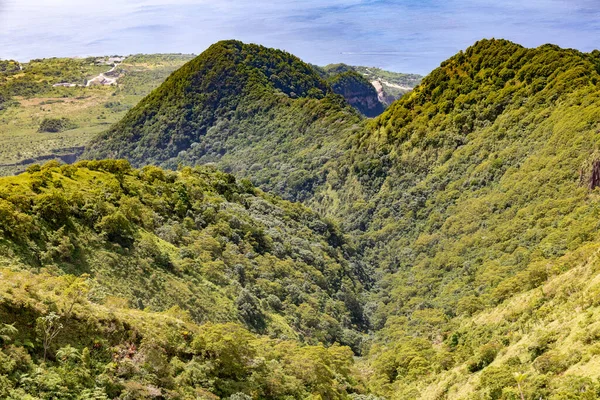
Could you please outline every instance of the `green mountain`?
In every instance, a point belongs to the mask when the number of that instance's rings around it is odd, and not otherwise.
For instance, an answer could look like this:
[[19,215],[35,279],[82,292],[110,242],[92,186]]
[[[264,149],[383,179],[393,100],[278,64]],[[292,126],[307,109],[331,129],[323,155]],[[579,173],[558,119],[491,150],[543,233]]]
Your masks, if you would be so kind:
[[135,166],[155,164],[174,169],[179,165],[190,165],[214,163],[222,169],[242,177],[252,176],[255,183],[265,189],[274,189],[288,199],[303,199],[310,195],[313,187],[322,182],[322,177],[316,176],[313,172],[328,160],[339,156],[344,150],[341,141],[348,137],[347,131],[359,131],[365,120],[338,95],[334,94],[330,86],[307,64],[286,52],[234,41],[223,41],[214,45],[170,76],[163,84],[135,107],[118,123],[92,141],[83,158],[127,158]]
[[[59,58],[37,59],[24,63],[8,60],[0,60],[0,135],[4,139],[0,152],[0,175],[5,176],[23,172],[29,165],[55,159],[70,163],[79,156],[90,140],[123,118],[125,114],[154,89],[161,85],[170,74],[195,57],[187,54],[139,54],[126,56],[111,56],[80,58]],[[355,75],[346,86],[347,100],[364,115],[373,116],[383,111],[370,85]],[[377,70],[377,74],[384,80],[400,74]],[[313,66],[326,81],[329,76],[323,69]],[[58,128],[47,134],[46,127],[49,121]],[[102,82],[101,75],[112,80]],[[337,92],[334,86],[333,92],[344,95],[344,91]],[[86,81],[95,83],[86,87]],[[364,67],[351,67],[358,70]]]
[[[585,302],[574,312],[572,298],[560,297],[572,287],[572,295],[583,299],[595,292],[575,275],[595,276],[592,271],[598,242],[598,206],[593,167],[598,159],[598,124],[600,113],[598,52],[588,54],[547,45],[531,50],[503,40],[484,40],[441,64],[412,92],[392,105],[357,138],[355,146],[340,159],[331,161],[326,184],[311,201],[315,210],[338,217],[344,230],[358,238],[358,250],[366,263],[377,267],[378,277],[372,300],[378,304],[372,323],[379,330],[377,344],[370,352],[376,385],[384,393],[402,398],[513,398],[519,390],[513,373],[526,373],[525,398],[561,398],[558,393],[597,391],[598,362],[590,340],[581,339],[593,325],[597,307]],[[588,314],[586,322],[574,322]]]
[[384,110],[384,105],[379,101],[378,94],[375,88],[369,81],[356,71],[350,70],[331,76],[328,81],[334,92],[343,96],[347,102],[359,111],[363,115],[369,117],[375,117],[381,114]]
[[[1,274],[11,284],[0,287],[1,345],[0,394],[21,399],[26,393],[46,399],[67,392],[98,391],[98,398],[224,398],[483,399],[591,399],[600,398],[600,311],[598,278],[600,154],[600,52],[587,53],[546,45],[532,50],[504,40],[484,40],[449,59],[375,119],[365,120],[332,87],[332,78],[356,71],[334,70],[330,76],[284,52],[232,41],[220,42],[182,68],[91,144],[89,157],[127,157],[136,167],[156,163],[179,172],[169,172],[150,165],[136,171],[123,161],[85,161],[72,167],[49,164],[1,182]],[[234,174],[229,176],[210,167],[185,167],[211,163]],[[304,206],[277,198],[301,200]],[[267,195],[242,177],[269,191]]]
[[[368,327],[361,300],[362,285],[369,282],[367,272],[351,261],[352,249],[337,228],[302,206],[277,199],[232,176],[207,168],[185,169],[176,173],[150,166],[136,171],[125,161],[106,160],[64,165],[52,162],[16,177],[2,178],[0,196],[0,273],[5,283],[0,290],[0,395],[18,399],[27,392],[45,398],[74,398],[81,389],[97,390],[101,398],[152,398],[151,391],[168,398],[189,398],[200,389],[221,396],[244,392],[260,397],[305,396],[312,393],[334,398],[344,393],[353,350],[337,346],[327,350],[319,344],[347,343],[360,353],[361,333]],[[312,366],[328,370],[321,376],[310,376]],[[315,345],[300,348],[298,342]],[[248,331],[264,335],[263,340]],[[102,383],[93,382],[101,374]]]

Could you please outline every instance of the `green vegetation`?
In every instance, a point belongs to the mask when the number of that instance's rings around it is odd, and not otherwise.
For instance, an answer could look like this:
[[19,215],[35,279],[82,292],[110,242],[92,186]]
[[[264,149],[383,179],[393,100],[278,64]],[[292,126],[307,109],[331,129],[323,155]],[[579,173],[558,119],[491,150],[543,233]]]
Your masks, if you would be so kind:
[[[317,211],[340,218],[343,230],[358,239],[357,249],[366,263],[377,267],[379,278],[370,300],[378,304],[371,323],[379,332],[368,356],[375,372],[371,381],[376,392],[399,398],[513,398],[518,385],[512,374],[519,372],[528,374],[522,385],[529,398],[567,398],[577,392],[575,381],[583,376],[597,380],[595,350],[570,341],[585,330],[575,320],[598,311],[591,304],[575,312],[571,302],[548,293],[549,287],[571,287],[573,297],[585,296],[586,291],[570,273],[592,263],[598,243],[598,194],[587,185],[593,163],[598,157],[598,121],[600,117],[597,56],[551,46],[529,49],[501,40],[483,41],[443,63],[411,93],[393,104],[360,135],[345,156],[330,163],[327,183],[310,202]],[[553,325],[559,327],[560,336],[530,352]],[[509,303],[516,307],[513,312],[505,311]]]
[[[45,273],[37,274],[0,268],[1,276],[11,284],[0,288],[1,302],[0,319],[14,323],[0,325],[0,397],[11,400],[32,399],[175,399],[262,398],[269,399],[292,398],[344,398],[349,388],[360,386],[352,377],[353,363],[351,349],[342,346],[301,345],[294,341],[259,337],[235,323],[207,324],[200,326],[194,323],[185,311],[175,308],[163,312],[134,310],[116,302],[101,304],[89,300],[93,295],[93,281],[69,276],[58,277]],[[45,360],[43,347],[52,334]],[[35,321],[36,329],[31,329],[31,321]]]
[[77,126],[71,121],[67,118],[63,117],[64,118],[46,118],[41,122],[39,127],[38,132],[55,133],[62,132],[66,130],[75,129]]
[[331,64],[324,67],[312,66],[323,78],[328,78],[345,73],[354,72],[361,76],[375,87],[380,102],[386,107],[410,91],[420,83],[423,77],[419,75],[400,73],[388,71],[373,67],[355,66],[350,66],[346,64]]
[[[0,176],[24,171],[27,165],[55,157],[72,161],[91,138],[122,118],[124,114],[153,89],[160,85],[169,74],[193,57],[188,55],[166,54],[129,56],[120,64],[115,73],[118,77],[118,86],[69,87],[52,85],[62,83],[83,85],[87,80],[101,73],[106,73],[111,67],[108,57],[77,59],[60,58],[37,60],[22,64],[12,61],[0,61]],[[78,127],[49,135],[37,132],[44,120],[66,118]]]
[[[302,397],[311,394],[337,399],[357,384],[351,377],[352,349],[335,345],[327,349],[321,344],[341,343],[361,352],[362,332],[368,327],[360,295],[368,274],[350,261],[354,252],[334,224],[318,217],[303,206],[279,200],[230,175],[207,168],[186,168],[179,172],[167,172],[153,166],[134,171],[126,161],[105,160],[63,165],[53,162],[30,166],[26,174],[2,179],[0,195],[0,263],[4,283],[0,293],[0,320],[4,328],[0,357],[4,357],[0,392],[12,399],[26,396],[74,398],[83,388],[113,398],[151,398],[154,391],[170,398],[229,396],[239,392],[263,398]],[[28,326],[37,320],[35,330]]]
[[255,45],[247,45],[234,40],[217,43],[169,77],[167,81],[129,112],[124,119],[94,140],[83,157],[88,158],[125,157],[135,165],[157,164],[174,169],[179,165],[193,165],[214,162],[223,169],[242,177],[251,176],[265,189],[278,188],[278,192],[288,199],[304,199],[320,181],[312,172],[328,160],[340,156],[343,151],[340,141],[348,136],[347,131],[359,131],[364,122],[360,115],[339,96],[332,93],[330,86],[316,74],[311,67],[288,53]]
[[[0,373],[0,386],[15,399],[25,393],[48,398],[49,380],[78,393],[88,392],[111,398],[205,398],[209,397],[403,399],[595,399],[600,397],[600,287],[598,281],[600,150],[600,51],[588,54],[547,45],[531,50],[503,40],[484,40],[451,58],[375,119],[363,119],[331,86],[353,80],[357,72],[331,66],[332,76],[284,52],[232,41],[218,43],[178,71],[129,112],[123,120],[95,139],[87,154],[96,157],[127,157],[138,167],[155,162],[178,172],[147,166],[135,171],[124,161],[84,161],[71,167],[53,163],[29,168],[28,174],[2,180],[0,195],[0,267],[12,286],[0,293],[1,351],[11,369]],[[69,361],[79,376],[94,377],[88,381],[63,374]],[[212,162],[242,180],[210,167],[189,167]],[[31,378],[34,364],[45,378]],[[119,108],[119,102],[104,102],[106,109]],[[83,367],[83,359],[92,359],[93,368]],[[289,203],[275,195],[305,203]],[[251,181],[273,195],[254,188]]]
[[331,77],[328,80],[334,92],[343,96],[348,102],[351,105],[364,115],[368,117],[375,117],[379,115],[383,112],[384,108],[383,104],[379,101],[377,91],[366,78],[357,72],[351,70],[349,71],[340,73]]
[[[302,200],[320,213],[340,222],[356,248],[355,258],[374,270],[375,285],[366,293],[365,307],[373,336],[358,365],[372,393],[393,398],[556,398],[597,397],[599,372],[593,325],[598,305],[589,299],[595,297],[595,250],[598,244],[598,194],[589,180],[599,153],[597,135],[600,114],[598,53],[586,54],[549,45],[532,50],[501,40],[482,41],[440,65],[409,95],[392,104],[381,116],[369,122],[351,115],[343,103],[320,115],[307,130],[299,129],[309,114],[301,107],[335,101],[332,95],[293,99],[282,95],[286,108],[270,106],[262,113],[248,113],[251,104],[264,105],[263,89],[270,99],[279,99],[268,83],[228,99],[225,108],[214,102],[213,115],[243,113],[223,120],[191,119],[212,125],[202,135],[193,137],[194,146],[175,148],[164,165],[174,168],[177,162],[212,162],[288,198]],[[166,83],[165,94],[153,93],[145,115],[142,106],[108,133],[92,150],[123,148],[136,132],[143,132],[145,147],[122,153],[100,152],[94,154],[128,156],[138,163],[157,149],[147,149],[168,130],[152,128],[169,126],[169,113],[190,109],[195,102],[171,103],[174,82],[185,82],[183,71],[180,80]],[[244,45],[228,42],[216,45],[203,61],[227,59],[225,49],[244,52]],[[215,73],[221,80],[253,62],[250,56],[236,67],[221,63]],[[301,181],[293,174],[281,174],[280,153],[301,171]],[[187,155],[214,148],[213,159]],[[323,135],[312,135],[313,127],[324,128]],[[182,119],[175,119],[172,127],[186,126]],[[227,112],[229,104],[236,104],[236,113]],[[270,133],[271,146],[262,138]],[[199,99],[208,94],[196,90]],[[200,84],[214,85],[209,78]]]
[[[110,75],[118,78],[118,86],[52,86],[60,83],[81,85],[100,73],[106,73],[112,66],[110,57],[75,59],[58,58],[38,60],[21,64],[15,61],[0,61],[0,175],[8,175],[24,171],[27,165],[55,158],[72,162],[92,138],[123,118],[125,114],[149,93],[158,86],[175,70],[192,59],[193,55],[177,54],[154,54],[150,55],[133,55],[126,57]],[[78,127],[53,135],[40,135],[38,131],[41,123],[47,118],[56,119],[67,118]],[[190,164],[215,159],[211,149],[206,154],[189,157],[184,161],[173,161],[168,167],[183,162]],[[323,135],[328,128],[323,125],[312,129],[311,135]],[[353,105],[358,107],[367,102],[361,94]],[[296,175],[307,175],[305,166]],[[367,85],[365,95],[373,96]],[[253,162],[245,167],[258,166],[259,162]],[[274,124],[268,129],[277,131],[278,127]],[[30,92],[23,91],[22,87],[30,87]],[[325,109],[319,113],[333,114]],[[264,176],[261,181],[268,181],[270,177]],[[279,161],[281,168],[286,168],[283,162]],[[259,126],[264,126],[264,121],[258,121]],[[237,168],[228,170],[238,173]],[[241,120],[246,120],[238,114]]]
[[19,71],[20,69],[20,63],[16,61],[12,60],[0,60],[0,73],[4,75],[11,75]]

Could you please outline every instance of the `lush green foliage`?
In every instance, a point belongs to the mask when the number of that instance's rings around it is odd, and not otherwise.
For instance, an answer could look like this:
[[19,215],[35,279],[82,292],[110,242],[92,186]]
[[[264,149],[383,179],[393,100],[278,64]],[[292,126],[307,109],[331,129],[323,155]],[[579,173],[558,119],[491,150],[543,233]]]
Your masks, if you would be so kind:
[[[389,107],[356,141],[353,149],[340,159],[330,162],[326,187],[318,192],[312,203],[317,210],[340,217],[343,229],[359,238],[358,249],[366,262],[378,268],[379,278],[371,300],[377,303],[372,325],[379,330],[377,343],[370,351],[379,390],[400,397],[466,397],[469,392],[485,393],[496,378],[484,378],[498,367],[509,378],[491,398],[513,398],[501,393],[503,387],[515,387],[512,372],[528,372],[530,382],[552,388],[561,383],[557,374],[567,371],[574,375],[581,374],[582,359],[572,359],[557,351],[545,360],[527,355],[518,347],[543,334],[534,327],[543,318],[532,312],[504,323],[484,319],[484,315],[520,293],[540,287],[545,282],[589,261],[590,252],[598,243],[598,195],[588,189],[587,180],[598,151],[597,129],[600,112],[596,56],[550,46],[530,50],[509,42],[493,40],[481,42],[441,64],[414,91]],[[509,348],[515,367],[494,360]],[[546,396],[539,385],[528,397]],[[578,331],[576,323],[562,328]]]
[[0,268],[0,275],[7,284],[0,287],[0,396],[4,399],[76,399],[80,400],[125,399],[187,399],[252,398],[278,399],[285,398],[318,398],[331,399],[344,398],[350,390],[361,390],[362,384],[353,377],[352,350],[342,346],[302,345],[295,341],[259,337],[235,323],[207,324],[200,326],[193,322],[188,313],[176,307],[164,312],[140,311],[125,307],[115,300],[101,304],[97,303],[98,288],[93,278],[66,276],[59,277],[46,273],[36,274]]
[[84,162],[70,166],[60,166],[55,162],[28,168],[29,173],[15,178],[5,178],[0,192],[4,235],[6,239],[0,254],[22,268],[91,274],[103,293],[101,297],[118,296],[127,299],[135,307],[163,310],[176,306],[188,311],[195,321],[243,321],[250,329],[278,337],[292,337],[314,342],[351,344],[359,350],[360,336],[356,332],[367,327],[359,296],[365,272],[349,264],[352,250],[336,227],[302,207],[263,194],[246,182],[237,183],[231,175],[203,169],[185,169],[179,173],[167,172],[155,167],[133,170],[126,161]]
[[64,118],[46,118],[41,122],[39,127],[38,132],[55,133],[61,132],[66,130],[73,129],[77,127],[74,123],[67,118],[63,117]]
[[[227,168],[289,198],[302,199],[318,211],[340,221],[343,229],[356,240],[358,258],[376,270],[376,286],[369,293],[370,326],[378,332],[365,360],[373,392],[400,398],[464,397],[471,393],[508,398],[520,390],[512,372],[527,372],[528,398],[562,391],[558,374],[568,371],[577,376],[592,350],[579,350],[581,357],[568,358],[559,351],[547,352],[543,332],[532,331],[537,317],[507,325],[488,321],[483,316],[523,292],[532,290],[590,260],[589,248],[597,242],[598,205],[586,182],[599,150],[596,137],[600,115],[598,92],[598,55],[546,46],[529,50],[507,41],[483,41],[450,59],[428,76],[415,90],[392,105],[378,118],[362,126],[347,118],[331,129],[336,133],[323,143],[335,157],[322,158],[322,163],[302,164],[302,181],[310,184],[297,186],[293,175],[277,175],[280,164],[269,163],[265,155],[285,149],[290,160],[314,151],[312,137],[288,141],[281,134],[266,154],[262,142],[247,141],[244,152],[226,146],[217,160],[231,160]],[[253,129],[239,129],[245,118],[220,130],[240,140],[249,139],[243,135],[263,127],[267,133],[273,125],[269,118],[248,118]],[[248,158],[258,167],[234,169]],[[525,354],[518,348],[531,345],[540,349]],[[506,360],[505,351],[511,351],[515,358]],[[213,144],[199,140],[197,147]],[[191,163],[208,159],[190,158]]]
[[[0,210],[5,262],[15,268],[89,274],[94,285],[91,307],[105,307],[121,296],[132,306],[160,312],[177,305],[195,322],[242,323],[245,329],[228,328],[236,338],[222,341],[215,324],[197,328],[204,339],[176,357],[205,365],[186,374],[201,388],[219,396],[300,397],[318,393],[325,398],[382,396],[401,399],[594,399],[600,396],[598,249],[599,189],[590,184],[593,166],[600,157],[598,134],[600,115],[600,52],[588,54],[547,45],[531,50],[503,40],[484,40],[443,63],[412,92],[390,106],[379,118],[365,122],[312,70],[289,54],[234,42],[221,42],[182,69],[96,142],[89,155],[127,155],[137,164],[160,162],[169,167],[212,162],[287,198],[298,199],[340,224],[340,228],[299,205],[279,200],[221,172],[184,168],[177,174],[149,166],[137,171],[118,161],[90,161],[71,169],[53,164],[5,182]],[[69,344],[83,353],[84,342],[56,344],[53,333],[68,320],[65,306],[56,306],[60,321],[47,312],[39,315],[34,346],[29,352],[39,362],[45,348],[56,359],[70,359]],[[325,386],[299,379],[295,369],[307,350],[312,361],[328,359],[318,351],[333,351],[330,360],[349,357],[346,348],[318,346],[338,341],[363,356],[352,370],[349,362],[318,361],[312,376],[326,376]],[[266,373],[280,384],[275,390],[255,375],[259,359],[271,360],[273,347],[281,357],[295,355],[290,363],[281,358]],[[243,341],[263,343],[262,353],[227,343]],[[140,380],[137,367],[131,380],[173,391],[173,385]],[[8,374],[10,391],[23,385]],[[5,325],[0,337],[12,337],[15,331]],[[286,339],[283,345],[255,334]],[[123,386],[128,378],[108,374]],[[175,369],[161,375],[178,379]],[[195,196],[197,186],[210,195]],[[235,360],[254,359],[246,367]],[[296,339],[317,347],[298,346]],[[16,324],[18,332],[33,332]],[[369,341],[360,335],[369,328]]]
[[[175,166],[181,162],[202,162],[217,160],[226,152],[240,161],[241,153],[258,143],[292,142],[293,137],[310,137],[311,145],[322,145],[331,132],[326,126],[326,119],[335,113],[345,120],[359,121],[352,109],[336,98],[328,84],[319,77],[311,67],[288,53],[255,45],[248,45],[235,41],[226,41],[217,43],[169,77],[166,82],[128,113],[124,119],[94,141],[85,156],[94,158],[113,157],[126,157],[136,165],[153,163]],[[289,155],[282,150],[272,146],[260,152],[260,158],[274,157],[289,161]],[[270,168],[273,174],[277,168]]]
[[[248,181],[236,182],[235,177],[207,168],[185,169],[179,172],[167,172],[153,166],[134,171],[126,161],[85,161],[71,166],[51,162],[43,166],[30,166],[26,174],[2,180],[0,195],[0,263],[16,271],[44,271],[39,277],[6,270],[12,286],[0,298],[2,324],[14,324],[31,346],[3,347],[1,357],[21,357],[10,363],[0,390],[15,399],[27,393],[45,398],[66,389],[61,398],[73,398],[83,388],[122,398],[150,398],[153,390],[172,398],[195,398],[201,394],[227,396],[240,392],[266,398],[303,397],[311,393],[335,399],[348,391],[353,350],[336,346],[328,350],[318,344],[343,343],[361,352],[362,332],[369,327],[360,295],[364,283],[369,283],[368,273],[350,261],[353,251],[335,225],[319,218],[303,206],[282,201],[256,190]],[[14,299],[15,280],[38,281],[43,288],[33,290],[22,288],[24,298]],[[125,306],[147,310],[145,333],[128,319],[137,312],[125,310]],[[165,319],[154,312],[180,310],[185,322],[168,322],[173,328],[159,326]],[[119,312],[104,317],[106,307],[119,307]],[[35,332],[27,328],[27,321],[38,320]],[[49,278],[49,275],[74,274],[81,277]],[[248,330],[265,335],[273,339],[254,337]],[[210,321],[229,325],[193,325]],[[310,343],[317,347],[304,347],[299,343]]]

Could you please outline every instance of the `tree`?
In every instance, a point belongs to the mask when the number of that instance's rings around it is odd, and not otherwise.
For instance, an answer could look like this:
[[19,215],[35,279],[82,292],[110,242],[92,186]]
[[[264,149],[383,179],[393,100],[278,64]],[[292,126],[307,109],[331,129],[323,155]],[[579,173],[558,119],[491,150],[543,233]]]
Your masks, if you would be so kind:
[[72,276],[67,276],[66,278],[69,285],[68,286],[63,293],[65,300],[63,315],[66,319],[70,318],[75,304],[80,303],[87,295],[90,289],[88,282],[89,275],[84,274],[78,277]]
[[53,341],[59,333],[63,328],[63,324],[58,320],[60,320],[60,316],[54,312],[50,312],[49,314],[43,317],[39,317],[36,322],[37,328],[40,333],[41,333],[44,352],[43,360],[46,361],[49,349]]
[[69,214],[69,204],[64,194],[64,193],[55,190],[41,194],[35,198],[35,203],[34,210],[43,218],[55,226],[63,225],[67,222]]
[[130,222],[119,210],[114,213],[104,216],[100,222],[96,226],[109,241],[117,243],[128,248],[134,241],[134,235],[135,231],[133,226]]
[[522,384],[526,379],[527,378],[527,374],[525,373],[515,372],[514,375],[516,381],[521,399],[521,400],[525,400],[523,391]]
[[258,298],[251,293],[251,292],[244,288],[241,292],[236,301],[236,304],[240,318],[253,329],[259,332],[263,331],[266,326],[266,317],[260,306],[260,302]]

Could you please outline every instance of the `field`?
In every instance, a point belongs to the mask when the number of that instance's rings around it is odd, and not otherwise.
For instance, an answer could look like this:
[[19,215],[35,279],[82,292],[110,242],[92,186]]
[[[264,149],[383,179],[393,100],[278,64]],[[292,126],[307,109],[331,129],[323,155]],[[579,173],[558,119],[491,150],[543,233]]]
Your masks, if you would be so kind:
[[[128,57],[117,66],[111,76],[118,77],[117,85],[105,86],[101,85],[85,86],[86,82],[101,73],[105,73],[113,67],[105,58],[36,60],[17,67],[0,72],[0,97],[9,98],[0,114],[0,175],[8,175],[21,172],[31,163],[57,158],[70,162],[79,154],[90,138],[121,118],[133,106],[158,85],[172,72],[191,59],[193,55],[165,54],[151,55],[136,55]],[[40,126],[44,120],[66,118],[70,123],[70,129],[57,132],[40,132]],[[59,83],[67,83],[78,86],[64,87],[54,87]]]

